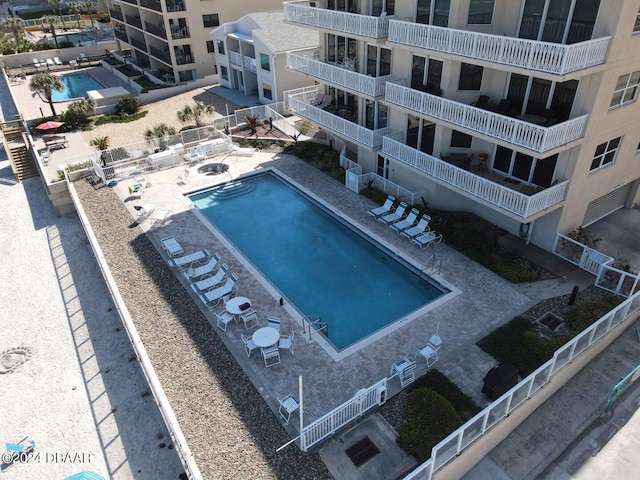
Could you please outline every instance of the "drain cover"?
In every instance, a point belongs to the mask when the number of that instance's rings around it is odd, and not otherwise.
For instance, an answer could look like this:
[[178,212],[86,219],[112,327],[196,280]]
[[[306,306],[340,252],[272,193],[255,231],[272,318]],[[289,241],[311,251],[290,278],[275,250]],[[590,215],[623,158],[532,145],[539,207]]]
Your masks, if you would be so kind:
[[21,346],[0,352],[0,374],[11,373],[18,367],[28,360],[31,355],[30,348]]
[[380,452],[380,451],[371,440],[368,436],[365,437],[346,449],[344,451],[357,468]]

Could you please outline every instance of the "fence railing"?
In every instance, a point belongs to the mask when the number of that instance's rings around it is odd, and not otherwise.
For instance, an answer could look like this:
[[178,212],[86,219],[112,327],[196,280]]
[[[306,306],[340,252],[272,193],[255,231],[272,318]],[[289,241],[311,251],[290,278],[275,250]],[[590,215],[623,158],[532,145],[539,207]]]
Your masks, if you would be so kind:
[[430,480],[434,472],[456,457],[467,447],[475,441],[479,439],[489,430],[511,414],[516,408],[533,396],[543,387],[550,382],[553,377],[593,345],[600,341],[610,331],[640,310],[640,292],[637,292],[606,314],[555,352],[553,358],[548,361],[499,398],[492,403],[458,429],[436,445],[432,450],[430,459],[411,472],[405,479],[423,479]]
[[358,419],[364,414],[375,407],[386,403],[387,387],[387,378],[384,378],[370,387],[360,390],[350,399],[310,424],[303,427],[300,437],[302,451],[307,451],[312,447],[335,433],[346,425]]
[[611,37],[605,37],[572,44],[560,44],[456,29],[403,21],[392,19],[389,23],[388,40],[409,47],[414,47],[481,60],[542,72],[562,75],[604,63]]

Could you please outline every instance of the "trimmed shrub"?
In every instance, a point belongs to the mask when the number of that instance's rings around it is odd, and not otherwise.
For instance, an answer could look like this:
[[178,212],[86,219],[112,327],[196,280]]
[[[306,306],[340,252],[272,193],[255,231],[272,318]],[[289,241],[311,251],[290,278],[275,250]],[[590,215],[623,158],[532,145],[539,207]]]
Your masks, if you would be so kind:
[[566,314],[564,319],[571,332],[577,335],[622,302],[623,298],[613,295],[611,295],[598,302],[588,302],[574,307]]
[[462,419],[467,420],[471,418],[481,410],[470,397],[463,393],[456,384],[451,381],[446,375],[435,369],[430,369],[426,374],[416,380],[411,386],[409,391],[422,388],[428,388],[439,394],[450,402]]
[[131,95],[127,95],[119,99],[116,105],[115,112],[118,115],[123,116],[128,115],[132,115],[138,112],[140,108],[141,104],[139,100]]
[[430,458],[432,448],[439,442],[463,424],[463,420],[455,410],[451,403],[438,393],[428,388],[418,388],[409,392],[397,441],[398,445],[408,453],[416,457],[420,463]]

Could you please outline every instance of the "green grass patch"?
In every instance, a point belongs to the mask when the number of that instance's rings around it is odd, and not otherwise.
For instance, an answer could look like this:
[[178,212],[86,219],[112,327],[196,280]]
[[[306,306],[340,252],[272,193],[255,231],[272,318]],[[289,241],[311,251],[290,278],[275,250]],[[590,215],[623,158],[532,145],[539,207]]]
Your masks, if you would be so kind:
[[99,117],[94,121],[94,125],[97,126],[110,123],[129,123],[143,118],[147,115],[148,111],[141,111],[131,115],[122,116],[118,115],[107,115]]

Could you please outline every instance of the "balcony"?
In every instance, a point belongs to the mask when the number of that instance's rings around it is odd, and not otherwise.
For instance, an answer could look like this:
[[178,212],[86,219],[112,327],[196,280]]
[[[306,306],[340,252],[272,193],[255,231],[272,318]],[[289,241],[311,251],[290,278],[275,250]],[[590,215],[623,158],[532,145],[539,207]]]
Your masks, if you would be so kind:
[[479,199],[511,216],[515,217],[523,223],[531,221],[533,216],[547,209],[564,201],[569,182],[564,181],[539,192],[529,195],[504,186],[410,147],[390,136],[384,136],[382,152],[385,156],[409,166],[436,179],[441,183],[450,186],[461,194],[471,198]]
[[164,27],[160,27],[154,24],[145,21],[145,31],[163,39],[167,40],[167,35],[165,30]]
[[148,53],[152,56],[156,58],[169,65],[172,65],[171,57],[170,57],[169,53],[152,46],[150,46],[149,49]]
[[229,51],[228,54],[230,62],[235,65],[242,66],[242,55],[238,52],[233,51]]
[[311,7],[309,1],[303,1],[299,2],[283,2],[285,20],[301,25],[313,27],[324,30],[330,30],[346,34],[369,38],[378,39],[387,37],[389,29],[389,19],[393,17],[376,17],[346,12],[325,9],[321,8]]
[[349,140],[359,143],[370,148],[374,148],[379,147],[382,143],[383,136],[392,132],[390,127],[377,130],[370,130],[353,122],[335,115],[315,106],[311,105],[311,101],[318,95],[318,90],[308,92],[289,96],[289,108],[298,115],[307,119],[313,123],[322,127]]
[[136,27],[141,30],[142,30],[142,22],[140,17],[134,17],[129,15],[125,15],[126,23],[129,25]]
[[159,12],[162,12],[162,6],[160,0],[140,0],[140,6]]
[[121,11],[112,9],[110,9],[109,12],[110,17],[124,23],[124,17]]
[[426,50],[450,54],[474,60],[480,60],[502,65],[558,75],[563,75],[605,63],[611,36],[567,45],[497,35],[493,35],[396,20],[392,20],[389,25],[388,41],[397,43],[408,48],[421,48]]
[[186,8],[183,1],[178,1],[176,2],[166,2],[166,7],[168,12],[171,12],[186,11]]
[[186,65],[194,62],[193,58],[191,54],[182,54],[176,53],[176,64],[179,65]]
[[385,92],[385,101],[411,111],[417,115],[431,117],[449,123],[452,128],[464,128],[493,139],[498,140],[527,149],[538,154],[543,154],[574,141],[583,138],[589,115],[583,115],[549,127],[545,127],[446,99],[432,94],[421,92],[393,82],[387,82]]
[[185,25],[181,26],[172,26],[171,29],[171,36],[173,40],[190,38],[190,32],[189,28]]
[[292,69],[300,73],[307,74],[316,79],[354,91],[361,95],[372,97],[382,96],[385,92],[385,86],[386,82],[391,80],[391,76],[373,77],[356,72],[340,66],[321,61],[318,59],[313,58],[313,51],[303,52],[287,53],[287,67]]
[[243,64],[245,68],[246,69],[255,72],[257,71],[257,63],[255,58],[248,56],[245,55],[243,58]]
[[126,30],[117,28],[114,29],[115,37],[124,42],[129,43],[129,42],[128,36]]
[[141,40],[135,37],[131,36],[129,42],[129,44],[140,50],[144,51],[145,52],[147,51],[146,44],[144,40]]
[[121,0],[123,1],[130,4],[138,6],[136,5],[138,5],[136,0]]

